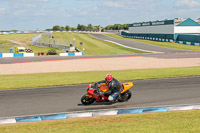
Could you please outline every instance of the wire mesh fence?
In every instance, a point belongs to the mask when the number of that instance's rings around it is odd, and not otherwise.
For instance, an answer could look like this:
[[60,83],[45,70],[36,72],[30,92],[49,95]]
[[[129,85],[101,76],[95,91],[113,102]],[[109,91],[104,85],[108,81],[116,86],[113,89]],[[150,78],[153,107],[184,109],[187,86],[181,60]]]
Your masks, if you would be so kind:
[[[71,44],[75,44],[75,41],[74,40],[72,41],[62,39],[48,38],[43,38],[41,34],[32,38],[32,42],[30,44],[35,46],[42,47],[54,48],[63,49],[67,49],[69,48]],[[50,34],[46,35],[49,36],[53,36]]]

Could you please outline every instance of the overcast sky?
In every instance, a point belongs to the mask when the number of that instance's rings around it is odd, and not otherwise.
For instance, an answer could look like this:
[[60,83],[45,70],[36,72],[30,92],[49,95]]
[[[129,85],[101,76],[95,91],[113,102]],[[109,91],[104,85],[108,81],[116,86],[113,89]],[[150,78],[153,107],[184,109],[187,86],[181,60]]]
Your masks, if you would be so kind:
[[79,24],[83,24],[85,25],[89,24],[105,26],[111,24],[121,23],[119,24],[138,22],[145,21],[149,21],[169,19],[178,18],[189,18],[195,19],[200,18],[200,0],[0,0],[0,30],[10,30],[14,29],[21,30],[34,30],[38,29],[43,30],[49,28],[51,28],[55,25],[65,26],[68,25],[75,27]]

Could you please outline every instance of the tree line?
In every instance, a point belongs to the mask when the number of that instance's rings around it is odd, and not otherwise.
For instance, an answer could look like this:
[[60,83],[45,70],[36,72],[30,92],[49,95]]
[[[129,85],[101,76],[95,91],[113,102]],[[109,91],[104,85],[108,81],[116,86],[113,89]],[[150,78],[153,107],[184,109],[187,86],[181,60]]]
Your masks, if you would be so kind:
[[[71,27],[68,25],[64,26],[66,27],[57,25],[53,26],[53,28],[51,29],[45,29],[48,31],[53,31],[51,30],[56,31],[61,31],[59,30],[64,31],[78,31],[76,30],[81,31],[99,31],[99,29],[100,25],[96,26],[95,26],[91,24],[86,25],[78,24],[77,27]],[[105,27],[101,27],[101,31],[110,30],[128,30],[129,26],[129,24],[115,24],[113,25],[109,25]]]

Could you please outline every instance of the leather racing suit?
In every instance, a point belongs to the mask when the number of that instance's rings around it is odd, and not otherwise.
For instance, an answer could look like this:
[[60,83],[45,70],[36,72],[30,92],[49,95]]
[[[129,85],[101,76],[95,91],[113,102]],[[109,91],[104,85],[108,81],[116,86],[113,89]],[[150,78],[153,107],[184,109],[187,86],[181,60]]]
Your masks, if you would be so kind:
[[114,100],[115,99],[116,99],[119,94],[121,93],[122,89],[122,85],[121,84],[117,79],[113,78],[113,80],[108,83],[105,82],[107,81],[105,80],[99,81],[95,83],[95,86],[102,83],[106,83],[107,86],[109,87],[109,90],[105,92],[100,92],[101,95],[110,96],[112,96]]

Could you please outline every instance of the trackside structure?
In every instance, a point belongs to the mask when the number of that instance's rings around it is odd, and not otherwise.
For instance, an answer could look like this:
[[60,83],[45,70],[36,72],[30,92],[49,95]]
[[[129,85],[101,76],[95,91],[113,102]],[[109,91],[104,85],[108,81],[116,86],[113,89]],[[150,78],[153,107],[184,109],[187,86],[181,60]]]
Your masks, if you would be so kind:
[[[190,19],[192,18],[189,18],[185,19],[177,19],[158,21],[154,21],[139,23],[129,24],[129,32],[125,32],[123,30],[121,33],[122,36],[131,38],[146,39],[160,41],[174,42],[172,41],[181,42],[192,42],[191,46],[192,45],[195,45],[195,43],[200,43],[200,19],[196,20]],[[200,46],[200,44],[197,45]]]

